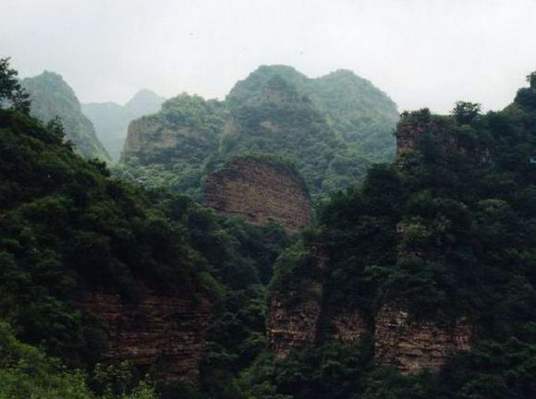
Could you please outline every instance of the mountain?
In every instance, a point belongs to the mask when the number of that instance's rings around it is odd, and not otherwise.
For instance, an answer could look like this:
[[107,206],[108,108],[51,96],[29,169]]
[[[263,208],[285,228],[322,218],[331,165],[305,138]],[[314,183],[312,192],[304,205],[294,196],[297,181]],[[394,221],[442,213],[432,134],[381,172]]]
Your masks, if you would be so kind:
[[95,127],[97,136],[103,144],[111,156],[114,161],[119,160],[127,134],[128,124],[133,120],[145,115],[156,113],[160,108],[164,99],[153,92],[144,88],[138,92],[124,105],[120,105],[112,102],[98,103],[90,103],[82,104],[82,112],[91,120]]
[[[370,162],[391,160],[394,155],[394,138],[392,134],[398,115],[394,103],[384,94],[367,81],[347,71],[339,71],[318,79],[310,79],[289,66],[261,66],[244,80],[237,82],[223,102],[217,102],[217,124],[193,127],[191,121],[198,120],[198,116],[185,101],[183,109],[178,102],[171,110],[154,115],[151,126],[144,127],[142,122],[134,121],[131,125],[123,156],[122,176],[133,176],[139,181],[163,184],[199,196],[202,179],[210,172],[221,167],[232,158],[251,154],[277,157],[294,164],[305,179],[313,197],[323,196],[330,192],[348,187],[362,179]],[[183,136],[181,123],[189,124],[188,144],[176,137]],[[212,145],[205,145],[203,129],[213,131]],[[195,179],[189,167],[182,166],[185,162],[195,168]],[[176,118],[170,118],[170,111],[177,114]],[[193,165],[190,154],[196,154]],[[174,119],[175,127],[168,122]]]
[[[171,160],[200,157],[198,171],[222,160],[225,166],[209,176],[209,201],[224,209],[222,216],[187,197],[164,189],[148,190],[112,176],[103,161],[83,159],[64,138],[57,124],[44,125],[21,106],[0,110],[0,398],[128,399],[208,398],[215,399],[404,399],[535,398],[536,390],[536,72],[528,76],[529,86],[519,89],[512,104],[500,111],[481,114],[479,104],[458,102],[450,115],[434,115],[427,109],[403,113],[396,127],[396,157],[393,162],[375,165],[366,172],[362,185],[334,193],[318,206],[313,218],[307,189],[297,167],[264,155],[235,157],[233,137],[243,135],[250,146],[261,146],[266,136],[293,133],[305,140],[297,125],[290,124],[289,115],[310,129],[328,124],[294,86],[280,76],[272,76],[232,104],[183,95],[166,102],[160,113],[138,119],[141,126],[129,144],[135,157],[151,163],[168,153]],[[15,71],[0,69],[0,101],[9,104],[22,93],[5,89],[16,85]],[[218,158],[204,159],[205,151],[196,151],[219,142]],[[161,147],[145,153],[145,130]],[[250,224],[232,216],[238,212],[248,213]],[[329,139],[342,140],[334,130],[328,130]],[[286,224],[292,237],[273,221]],[[232,160],[220,159],[229,150]]]
[[31,109],[31,114],[42,121],[46,123],[57,117],[61,118],[62,123],[65,131],[66,139],[70,140],[75,146],[76,150],[86,158],[98,158],[105,161],[109,161],[110,157],[103,146],[99,141],[95,133],[95,130],[90,120],[82,114],[80,103],[73,90],[63,79],[61,75],[51,72],[46,71],[39,75],[31,78],[24,78],[21,83],[25,90],[30,94],[30,98],[32,102]]
[[387,161],[393,158],[394,152],[394,138],[392,134],[399,117],[396,104],[384,93],[367,80],[360,77],[348,70],[338,70],[318,78],[311,79],[289,66],[281,65],[260,66],[244,80],[237,83],[229,95],[229,102],[239,101],[253,92],[275,76],[278,76],[289,82],[301,93],[306,95],[323,115],[329,124],[345,142],[353,144],[365,157],[373,161]]
[[396,133],[398,157],[393,164],[375,166],[368,173],[362,187],[335,195],[319,212],[317,226],[278,258],[270,286],[267,334],[273,358],[262,359],[247,375],[246,380],[253,388],[250,396],[260,397],[266,392],[296,398],[403,398],[534,397],[536,390],[532,378],[536,339],[536,208],[534,204],[536,197],[536,73],[529,76],[530,86],[519,90],[513,103],[502,111],[481,115],[477,104],[458,102],[451,116],[432,115],[428,109],[402,114]]
[[[177,391],[192,392],[200,383],[200,370],[209,346],[215,348],[222,329],[230,333],[226,315],[240,307],[242,313],[236,316],[241,332],[234,331],[235,337],[252,335],[262,324],[262,315],[258,312],[264,287],[271,277],[271,266],[287,241],[284,231],[276,226],[260,227],[221,218],[186,197],[165,192],[148,192],[112,177],[103,162],[81,158],[64,139],[62,130],[55,126],[45,126],[36,119],[18,111],[0,109],[0,253],[0,397],[13,398],[42,397],[75,399],[156,398],[156,388],[138,377],[146,375],[163,386],[157,389],[165,392],[167,383]],[[225,346],[239,362],[239,345],[232,343]],[[249,355],[260,352],[262,343],[248,348]],[[118,391],[115,376],[121,372],[121,386]]]

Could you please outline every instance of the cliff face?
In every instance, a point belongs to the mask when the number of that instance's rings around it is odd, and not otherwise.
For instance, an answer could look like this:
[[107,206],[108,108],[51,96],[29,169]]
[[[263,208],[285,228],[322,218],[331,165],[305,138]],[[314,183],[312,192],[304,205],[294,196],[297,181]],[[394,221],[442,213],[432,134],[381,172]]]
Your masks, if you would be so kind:
[[428,321],[411,321],[408,312],[397,306],[383,306],[376,316],[375,325],[375,357],[378,362],[396,367],[403,373],[413,373],[425,369],[437,370],[443,365],[448,357],[457,352],[469,350],[473,333],[470,324],[462,318],[451,325],[443,325]]
[[108,152],[115,161],[119,160],[120,155],[127,135],[128,126],[131,121],[142,116],[157,113],[165,99],[148,90],[139,90],[124,106],[113,102],[82,104],[82,111],[91,121],[95,127],[96,133],[99,139],[106,148]]
[[228,163],[225,168],[208,176],[205,183],[205,205],[225,214],[243,216],[249,223],[261,225],[273,222],[280,224],[289,231],[296,231],[309,223],[311,218],[311,210],[310,201],[304,184],[296,173],[287,167],[271,161],[251,158],[238,158]]
[[317,277],[300,282],[299,288],[288,292],[275,291],[271,294],[267,324],[267,333],[270,346],[277,357],[284,358],[294,349],[299,349],[309,345],[314,345],[330,340],[337,340],[346,344],[355,344],[366,334],[370,334],[370,329],[360,309],[350,308],[336,308],[325,303],[324,277],[329,260],[322,249],[317,249],[313,258],[312,269],[314,269],[312,275]]
[[144,368],[155,367],[158,378],[169,380],[180,380],[197,384],[199,373],[199,365],[205,349],[205,340],[210,314],[210,305],[208,301],[201,299],[197,301],[190,296],[180,295],[162,295],[147,291],[137,303],[125,303],[118,295],[98,293],[94,293],[84,298],[80,304],[81,308],[100,320],[107,334],[108,346],[104,356],[105,360],[116,362],[126,360],[139,367]]
[[[197,96],[181,95],[165,102],[160,112],[143,122],[138,120],[131,123],[121,160],[131,176],[148,185],[157,178],[174,191],[186,192],[198,199],[203,178],[233,158],[251,154],[266,156],[276,156],[292,160],[305,180],[313,197],[349,187],[362,179],[371,161],[384,161],[393,159],[394,145],[392,131],[398,118],[395,104],[383,93],[370,83],[348,71],[339,71],[318,79],[310,79],[289,67],[279,66],[264,66],[251,73],[246,79],[237,82],[224,101],[204,100]],[[189,128],[188,133],[184,135],[184,128]]]
[[177,146],[182,145],[186,146],[188,142],[193,143],[196,148],[205,148],[210,145],[208,138],[197,134],[192,128],[186,127],[175,127],[162,125],[154,118],[148,117],[135,120],[129,125],[127,138],[125,142],[123,153],[123,158],[139,157],[147,159],[166,156],[166,152],[173,151]]
[[398,368],[404,374],[415,373],[425,369],[437,370],[456,352],[470,350],[473,333],[472,325],[463,317],[450,325],[433,320],[414,320],[403,307],[395,305],[384,305],[370,318],[365,311],[354,306],[328,304],[325,299],[327,295],[325,283],[329,267],[329,260],[327,256],[315,255],[310,275],[317,277],[301,281],[297,289],[284,292],[280,291],[272,292],[267,321],[267,333],[269,344],[277,358],[286,358],[293,349],[300,349],[312,345],[320,345],[326,341],[335,340],[347,345],[357,344],[365,337],[373,337],[376,362]]
[[418,111],[402,114],[395,133],[396,139],[396,152],[398,157],[406,153],[422,149],[422,144],[433,143],[434,150],[439,156],[443,157],[455,154],[459,156],[470,156],[476,164],[485,164],[489,162],[491,155],[488,147],[484,142],[480,142],[475,137],[471,137],[463,134],[463,131],[456,132],[457,128],[453,120],[443,116],[432,115],[428,109],[423,109]]

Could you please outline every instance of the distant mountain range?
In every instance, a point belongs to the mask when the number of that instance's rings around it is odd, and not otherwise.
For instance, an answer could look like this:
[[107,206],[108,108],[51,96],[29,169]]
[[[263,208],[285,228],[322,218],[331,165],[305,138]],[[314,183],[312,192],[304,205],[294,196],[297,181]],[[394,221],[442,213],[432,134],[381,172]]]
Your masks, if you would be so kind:
[[95,103],[90,103],[82,104],[82,111],[91,121],[95,127],[97,136],[115,162],[119,159],[127,133],[128,125],[132,120],[148,114],[156,113],[160,108],[165,99],[151,91],[146,89],[142,89],[133,96],[124,106],[113,102]]

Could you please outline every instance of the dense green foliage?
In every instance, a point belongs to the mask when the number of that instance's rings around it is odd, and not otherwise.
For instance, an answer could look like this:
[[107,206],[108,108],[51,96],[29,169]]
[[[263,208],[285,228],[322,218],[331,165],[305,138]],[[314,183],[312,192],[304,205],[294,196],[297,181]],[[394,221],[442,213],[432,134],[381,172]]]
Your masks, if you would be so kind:
[[[244,80],[237,83],[224,102],[209,101],[204,102],[198,97],[180,96],[168,102],[172,106],[151,117],[153,123],[176,137],[177,142],[170,148],[148,143],[143,150],[125,156],[126,163],[118,169],[121,176],[130,177],[150,186],[165,185],[199,198],[202,178],[234,157],[253,154],[279,157],[293,163],[304,177],[312,194],[316,196],[347,187],[362,179],[370,162],[391,160],[394,153],[394,139],[392,134],[398,115],[394,103],[369,82],[347,71],[338,71],[318,79],[310,79],[289,67],[281,66],[265,66],[257,69]],[[160,138],[148,129],[145,134],[152,137],[152,143],[157,143]],[[207,111],[212,112],[213,117],[203,116]]]
[[[532,398],[536,396],[536,110],[536,74],[528,75],[529,87],[518,90],[514,103],[501,112],[480,113],[478,104],[458,102],[451,116],[434,116],[426,109],[402,115],[397,134],[416,137],[413,145],[393,163],[373,166],[360,186],[335,193],[319,208],[318,221],[298,238],[289,239],[279,226],[254,227],[236,219],[219,217],[187,197],[163,190],[148,191],[112,177],[103,162],[85,160],[76,155],[56,120],[45,126],[14,105],[12,94],[19,89],[7,64],[0,71],[0,92],[9,109],[0,110],[0,356],[0,398],[140,399],[166,398],[241,399],[427,399]],[[471,351],[453,356],[439,372],[424,371],[415,375],[401,375],[397,370],[375,364],[373,337],[366,337],[355,347],[325,339],[280,361],[267,350],[264,331],[267,297],[276,293],[286,300],[302,300],[294,294],[319,295],[323,305],[359,310],[371,320],[382,305],[396,303],[418,320],[449,321],[465,316],[475,328],[476,339]],[[330,184],[329,156],[315,148],[327,137],[350,154],[353,150],[300,91],[282,77],[271,76],[257,93],[255,85],[227,105],[184,95],[167,101],[158,115],[147,118],[165,126],[199,132],[203,141],[219,151],[215,158],[186,145],[190,136],[184,134],[184,153],[169,155],[169,159],[187,158],[173,173],[191,167],[187,174],[195,180],[224,161],[226,156],[275,148],[280,155],[291,157],[291,151],[266,141],[264,136],[277,125],[302,138],[285,137],[291,147],[301,145],[319,158],[294,162],[308,180],[322,179],[318,190]],[[77,309],[73,302],[80,294],[96,288],[120,294],[125,301],[134,302],[145,285],[168,293],[178,291],[209,297],[214,306],[206,354],[201,369],[201,384],[196,388],[174,384],[152,384],[128,364],[104,365],[96,363],[107,342],[99,323]],[[246,134],[249,145],[234,141],[224,127],[229,112],[235,133]],[[322,280],[323,291],[301,293],[304,281]],[[327,254],[328,264],[320,271],[315,265],[319,248]],[[311,143],[306,141],[293,119],[309,127]],[[161,155],[148,153],[147,165]],[[180,180],[174,188],[193,187]],[[266,129],[258,138],[254,133],[261,128]],[[314,175],[315,166],[325,168]]]
[[114,161],[118,161],[122,151],[127,134],[128,125],[133,120],[140,117],[158,112],[161,106],[164,101],[161,97],[149,90],[145,89],[136,93],[126,104],[122,105],[113,102],[99,103],[92,103],[82,104],[82,111],[90,120],[93,124],[98,138]]
[[[215,100],[206,101],[201,97],[182,94],[163,103],[161,110],[158,114],[143,117],[135,122],[150,127],[150,131],[143,132],[149,136],[149,142],[141,150],[133,153],[129,152],[123,155],[123,163],[114,169],[117,175],[128,179],[132,179],[146,187],[152,188],[167,187],[173,191],[187,194],[199,200],[201,193],[201,184],[210,157],[217,152],[219,141],[225,122],[225,108],[223,104]],[[173,136],[174,145],[164,148],[152,145],[162,139],[165,134]]]
[[314,106],[322,115],[328,124],[345,143],[349,144],[357,154],[371,161],[391,161],[394,155],[394,140],[392,132],[398,119],[397,105],[387,96],[368,81],[347,70],[338,70],[327,75],[314,79],[308,78],[291,67],[282,65],[260,66],[245,80],[238,83],[228,96],[228,100],[231,104],[239,102],[242,97],[251,95],[275,76],[282,78],[311,100]]
[[12,108],[24,113],[28,113],[30,108],[30,103],[29,96],[23,88],[17,78],[18,72],[9,66],[9,58],[2,58],[0,61],[0,108]]
[[[148,384],[141,382],[132,384],[128,369],[123,365],[116,369],[99,367],[92,379],[81,370],[69,370],[57,359],[49,357],[39,349],[23,343],[16,339],[7,323],[0,322],[0,399],[26,399],[30,398],[45,399],[156,399],[156,393]],[[91,389],[90,384],[99,385],[101,393],[97,394]]]
[[103,146],[98,139],[93,126],[89,119],[82,114],[80,103],[73,90],[63,79],[59,74],[46,71],[39,75],[31,78],[25,78],[21,82],[22,87],[29,93],[31,100],[31,115],[45,123],[59,117],[64,127],[66,138],[73,143],[77,152],[88,159],[97,158],[103,161],[110,161],[110,157]]
[[414,149],[403,153],[395,164],[376,166],[370,170],[362,188],[335,194],[320,212],[318,228],[308,233],[279,259],[271,290],[279,295],[300,290],[300,281],[319,278],[312,264],[316,247],[322,246],[329,255],[329,265],[322,279],[324,283],[322,303],[358,309],[372,319],[381,305],[394,303],[407,309],[414,318],[442,322],[466,316],[474,326],[477,338],[472,351],[456,356],[437,374],[425,373],[414,376],[403,376],[392,370],[379,368],[366,358],[367,345],[356,353],[365,361],[351,377],[343,375],[344,357],[338,357],[335,363],[325,356],[315,370],[339,366],[341,371],[334,386],[354,385],[350,392],[333,396],[319,388],[313,393],[289,388],[288,377],[298,375],[304,380],[292,383],[292,387],[315,386],[319,378],[310,371],[312,353],[329,350],[330,342],[297,354],[280,364],[267,363],[254,372],[253,384],[277,397],[310,398],[530,398],[536,396],[536,387],[534,383],[536,338],[536,210],[534,206],[536,181],[536,87],[520,89],[514,103],[503,111],[480,115],[476,104],[458,102],[452,116],[434,116],[427,110],[403,114],[398,134],[419,131]]
[[[110,177],[105,165],[97,161],[85,161],[74,153],[70,144],[64,142],[61,126],[56,124],[45,127],[37,120],[12,110],[0,110],[0,212],[0,319],[10,324],[17,338],[28,344],[41,345],[46,353],[38,381],[27,380],[25,388],[34,395],[53,396],[67,390],[79,393],[79,398],[94,397],[87,389],[84,374],[61,369],[58,363],[45,357],[51,355],[62,358],[69,366],[91,370],[107,344],[106,335],[97,321],[78,311],[73,302],[80,294],[93,289],[119,293],[125,302],[136,301],[140,289],[149,286],[161,292],[180,292],[210,297],[215,307],[211,357],[229,356],[229,360],[206,367],[206,374],[216,374],[230,365],[235,369],[251,361],[252,345],[262,349],[263,316],[265,305],[262,286],[270,280],[272,264],[287,241],[285,233],[278,226],[254,227],[237,220],[218,218],[213,211],[201,207],[188,198],[164,192],[147,192]],[[227,319],[229,314],[250,307],[239,317],[241,332],[232,345],[223,339],[220,331],[229,331],[238,322]],[[24,377],[25,369],[13,369],[6,365],[1,367],[7,392]],[[49,375],[53,386],[40,388]],[[238,337],[252,344],[248,347]],[[0,341],[1,349],[7,344]]]

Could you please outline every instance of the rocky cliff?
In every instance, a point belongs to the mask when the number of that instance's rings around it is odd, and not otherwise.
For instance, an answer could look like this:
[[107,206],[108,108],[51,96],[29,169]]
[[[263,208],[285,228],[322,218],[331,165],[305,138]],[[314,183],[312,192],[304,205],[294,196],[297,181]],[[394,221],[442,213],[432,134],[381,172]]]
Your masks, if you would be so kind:
[[[157,180],[176,191],[186,192],[198,199],[202,178],[234,157],[252,154],[291,159],[306,182],[313,197],[351,186],[363,177],[371,161],[384,161],[393,159],[394,143],[392,132],[398,118],[396,106],[388,97],[369,82],[348,71],[338,71],[317,79],[310,79],[289,66],[261,66],[242,81],[237,82],[224,101],[204,100],[197,96],[181,95],[166,102],[159,113],[151,117],[151,126],[134,120],[130,127],[121,162],[128,171],[125,176],[132,175],[146,185]],[[156,135],[154,130],[165,130],[170,134]],[[182,130],[187,127],[190,133],[183,138]],[[171,134],[176,134],[176,140],[168,140]],[[206,146],[206,138],[211,142],[210,146]]]
[[227,215],[237,215],[243,217],[250,223],[261,225],[272,222],[280,224],[288,231],[296,231],[310,223],[311,215],[311,208],[310,201],[305,184],[298,174],[290,167],[272,160],[253,158],[237,158],[230,162],[222,169],[213,173],[207,177],[204,188],[205,196],[205,205]]
[[146,291],[136,303],[128,303],[117,294],[93,293],[84,298],[79,304],[80,307],[100,321],[107,335],[107,348],[104,354],[104,359],[115,363],[126,360],[143,370],[154,370],[158,378],[169,380],[180,380],[196,384],[199,376],[199,365],[205,349],[205,341],[210,314],[210,303],[204,299],[196,299],[193,295],[175,294],[165,295]]
[[381,363],[396,367],[403,373],[414,373],[424,369],[438,370],[444,363],[447,358],[458,352],[470,350],[470,345],[473,334],[472,327],[466,319],[460,319],[450,324],[427,321],[420,321],[412,320],[408,312],[399,306],[392,306],[384,305],[376,315],[374,336],[376,360]]
[[371,332],[369,325],[363,313],[354,307],[335,307],[326,303],[325,296],[325,275],[329,266],[329,260],[325,251],[322,247],[315,247],[313,255],[309,264],[311,277],[301,281],[291,290],[276,290],[271,293],[267,323],[267,334],[270,346],[277,358],[285,358],[294,349],[301,349],[307,346],[319,344],[331,340],[336,340],[349,345],[359,342],[362,337]]
[[151,91],[144,89],[136,93],[126,104],[122,105],[113,102],[99,103],[92,103],[82,104],[82,111],[91,121],[95,127],[97,136],[103,144],[108,152],[115,161],[119,160],[120,155],[127,135],[128,126],[131,121],[140,117],[158,112],[164,100],[164,99]]
[[413,319],[410,313],[400,305],[383,305],[371,315],[367,310],[351,304],[340,304],[336,306],[327,302],[328,293],[327,282],[331,262],[325,252],[313,249],[314,254],[307,273],[310,277],[302,280],[295,284],[293,289],[275,290],[271,293],[267,323],[267,334],[270,347],[278,359],[286,358],[292,350],[297,350],[335,340],[347,345],[357,344],[365,337],[372,337],[374,344],[375,359],[377,363],[398,368],[404,374],[415,373],[425,369],[438,370],[454,353],[470,350],[473,333],[472,325],[464,317],[450,323],[429,319]]

